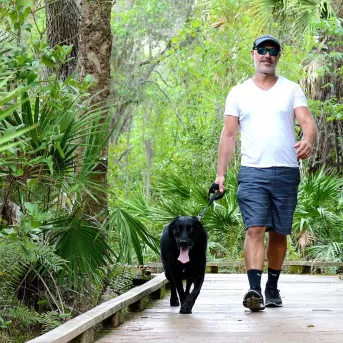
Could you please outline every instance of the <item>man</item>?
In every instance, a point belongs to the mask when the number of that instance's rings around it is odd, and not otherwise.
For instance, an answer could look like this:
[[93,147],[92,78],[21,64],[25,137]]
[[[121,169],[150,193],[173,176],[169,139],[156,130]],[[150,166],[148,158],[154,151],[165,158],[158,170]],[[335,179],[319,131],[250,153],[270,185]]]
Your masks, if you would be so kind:
[[[316,126],[309,110],[305,96],[299,85],[275,73],[281,50],[280,44],[277,39],[269,35],[264,35],[255,40],[251,54],[256,72],[252,78],[232,88],[226,100],[224,125],[219,143],[217,176],[215,182],[220,192],[224,192],[224,176],[235,146],[238,127],[241,133],[241,168],[238,175],[238,202],[245,226],[246,234],[244,246],[245,262],[250,288],[244,296],[243,305],[253,311],[263,310],[265,306],[274,307],[283,306],[278,287],[278,281],[287,250],[287,237],[291,232],[293,215],[297,200],[298,185],[300,181],[298,160],[307,159],[311,154],[316,132]],[[266,231],[269,235],[267,251],[268,267],[268,279],[265,290],[266,303],[264,304],[261,287],[261,278],[265,257],[264,236]],[[303,140],[295,142],[295,118],[299,123],[303,132]]]

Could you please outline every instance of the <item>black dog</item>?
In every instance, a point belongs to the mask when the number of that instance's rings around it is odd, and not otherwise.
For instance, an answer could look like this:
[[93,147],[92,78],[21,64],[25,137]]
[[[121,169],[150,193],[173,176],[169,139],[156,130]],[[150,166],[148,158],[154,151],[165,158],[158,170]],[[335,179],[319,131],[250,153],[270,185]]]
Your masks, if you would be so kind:
[[[181,303],[180,313],[192,313],[193,306],[200,292],[204,279],[206,264],[207,232],[197,217],[182,216],[176,218],[168,225],[163,230],[160,242],[161,252],[161,257],[166,277],[170,284],[171,291],[170,306],[180,306],[178,295]],[[183,288],[183,279],[186,279],[186,289]],[[190,288],[194,282],[194,288],[190,294]]]

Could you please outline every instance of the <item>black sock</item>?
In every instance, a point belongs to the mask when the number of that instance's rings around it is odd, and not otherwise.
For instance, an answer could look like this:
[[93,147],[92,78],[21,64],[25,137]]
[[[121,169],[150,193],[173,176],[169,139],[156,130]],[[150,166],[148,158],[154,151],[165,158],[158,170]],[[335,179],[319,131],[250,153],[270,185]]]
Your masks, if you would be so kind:
[[278,281],[281,271],[282,270],[276,270],[269,268],[268,269],[268,279],[266,284],[266,288],[273,288],[277,289],[277,285]]
[[247,271],[248,279],[249,279],[250,289],[255,289],[261,292],[261,284],[262,270],[251,269]]

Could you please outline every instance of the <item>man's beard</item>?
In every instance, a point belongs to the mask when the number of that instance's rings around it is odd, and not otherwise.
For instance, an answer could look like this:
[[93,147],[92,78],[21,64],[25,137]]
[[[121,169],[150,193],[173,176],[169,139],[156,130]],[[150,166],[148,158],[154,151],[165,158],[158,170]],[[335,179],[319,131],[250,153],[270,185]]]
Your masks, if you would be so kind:
[[268,61],[258,61],[260,62],[254,61],[254,66],[256,71],[261,73],[268,74],[274,74],[275,72],[276,66],[277,65],[271,62],[270,66],[267,66],[262,63],[265,62],[270,62]]

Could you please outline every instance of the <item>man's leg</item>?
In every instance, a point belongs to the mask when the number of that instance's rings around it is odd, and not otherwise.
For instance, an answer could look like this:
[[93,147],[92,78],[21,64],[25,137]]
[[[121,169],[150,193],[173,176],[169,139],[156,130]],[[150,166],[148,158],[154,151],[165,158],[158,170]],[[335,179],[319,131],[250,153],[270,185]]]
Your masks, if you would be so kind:
[[246,268],[250,286],[250,290],[245,294],[243,301],[243,305],[248,308],[252,311],[258,311],[264,309],[263,298],[261,294],[261,278],[263,270],[265,252],[264,245],[264,238],[266,227],[254,226],[256,227],[250,227],[246,232],[244,247],[244,251]]
[[273,231],[271,231],[267,234],[269,234],[268,246],[267,250],[268,268],[270,268],[276,270],[281,270],[286,255],[287,249],[287,237],[288,236],[279,234]]
[[278,289],[278,281],[283,264],[286,255],[287,249],[287,236],[276,233],[277,232],[270,231],[269,236],[267,252],[268,266],[268,280],[266,285],[266,289],[265,293],[266,297],[266,307],[278,307],[282,306],[282,301]]

